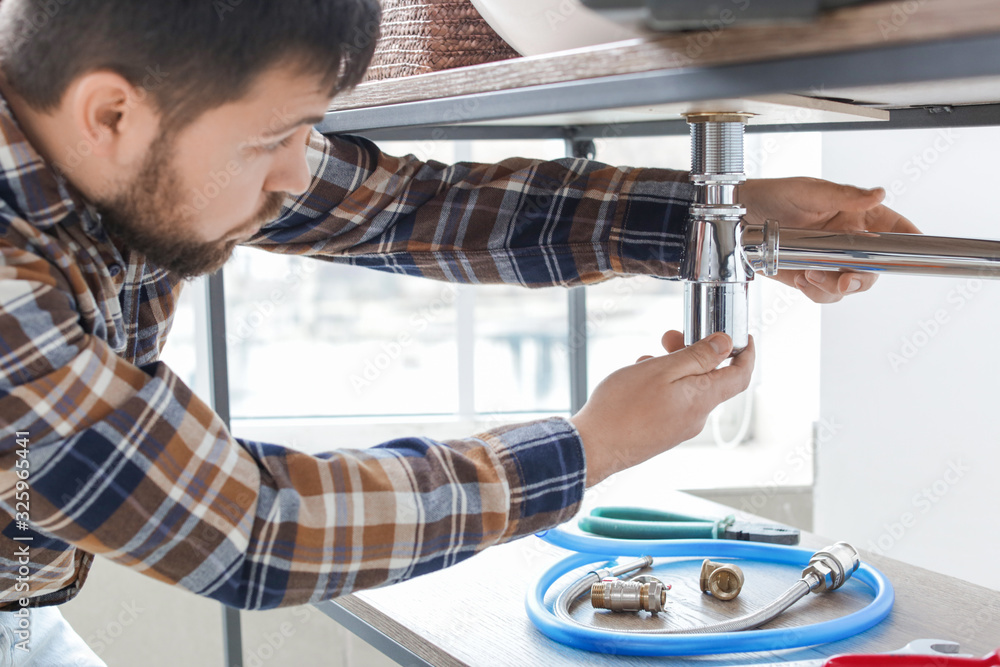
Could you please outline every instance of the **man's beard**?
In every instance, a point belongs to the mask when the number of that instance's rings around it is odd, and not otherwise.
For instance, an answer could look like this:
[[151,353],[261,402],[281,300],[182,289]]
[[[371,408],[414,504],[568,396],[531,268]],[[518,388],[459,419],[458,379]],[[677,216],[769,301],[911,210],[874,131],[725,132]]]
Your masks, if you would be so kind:
[[194,240],[183,210],[194,208],[183,203],[182,180],[172,163],[173,153],[172,137],[165,135],[154,141],[135,179],[111,199],[95,204],[104,228],[118,242],[120,248],[142,252],[148,261],[185,279],[216,272],[229,260],[236,245],[266,222],[272,221],[280,214],[286,194],[273,192],[267,193],[265,202],[253,217],[228,235],[228,239],[209,242]]

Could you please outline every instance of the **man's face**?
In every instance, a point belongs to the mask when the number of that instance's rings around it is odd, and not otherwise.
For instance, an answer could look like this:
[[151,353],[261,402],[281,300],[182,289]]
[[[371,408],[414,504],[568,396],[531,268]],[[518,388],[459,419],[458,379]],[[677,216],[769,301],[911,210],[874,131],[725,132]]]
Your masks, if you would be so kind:
[[276,68],[262,75],[246,98],[206,112],[179,132],[162,135],[154,140],[132,176],[123,179],[113,195],[95,203],[107,231],[127,247],[144,253],[150,262],[187,278],[213,272],[223,266],[237,244],[250,238],[263,224],[277,217],[287,196],[303,193],[312,180],[305,158],[305,145],[311,126],[321,119],[330,102],[328,93],[316,77],[298,74],[290,68]]

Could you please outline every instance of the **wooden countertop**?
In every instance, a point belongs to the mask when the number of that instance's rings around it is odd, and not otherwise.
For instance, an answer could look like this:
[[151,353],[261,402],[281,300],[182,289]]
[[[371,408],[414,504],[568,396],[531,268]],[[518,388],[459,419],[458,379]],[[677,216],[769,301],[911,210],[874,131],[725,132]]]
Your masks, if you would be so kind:
[[[995,0],[895,0],[887,2],[845,8],[828,14],[814,23],[743,27],[669,34],[538,56],[527,57],[416,76],[362,84],[352,92],[335,98],[331,112],[499,91],[616,75],[783,59],[904,44],[1000,34],[1000,11]],[[812,91],[827,96],[830,91]]]
[[[885,573],[895,588],[896,602],[892,614],[878,626],[858,636],[832,644],[778,653],[734,654],[693,658],[647,658],[603,655],[570,648],[550,640],[533,627],[525,613],[524,598],[530,584],[539,573],[568,553],[532,537],[492,548],[454,567],[382,589],[363,592],[317,606],[337,618],[333,605],[339,605],[431,665],[513,666],[626,665],[668,664],[679,666],[751,665],[783,660],[801,660],[848,652],[881,652],[898,649],[918,637],[960,641],[963,651],[981,655],[1000,647],[1000,592],[862,551],[863,558]],[[662,621],[680,626],[738,615],[773,600],[797,578],[798,570],[751,562],[743,564],[746,580],[743,593],[735,602],[723,603],[697,591],[698,558],[671,565],[657,574],[675,587],[668,593],[672,606]],[[866,586],[854,580],[833,594],[808,596],[767,627],[786,627],[839,616],[864,606],[872,598]],[[624,484],[588,496],[584,506],[637,503],[705,515],[723,515],[734,510],[678,492],[639,493],[634,485]],[[804,533],[801,546],[819,549],[836,541]],[[624,614],[601,618],[602,623],[648,623],[634,615]],[[392,657],[406,665],[415,662],[397,654]],[[374,642],[380,648],[391,643],[381,638]]]

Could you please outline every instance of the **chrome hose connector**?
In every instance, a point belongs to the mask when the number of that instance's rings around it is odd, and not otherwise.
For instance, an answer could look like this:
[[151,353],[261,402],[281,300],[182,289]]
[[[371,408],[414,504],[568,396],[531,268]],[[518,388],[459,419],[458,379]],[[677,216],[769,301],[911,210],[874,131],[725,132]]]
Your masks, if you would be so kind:
[[625,581],[610,578],[593,584],[591,590],[591,604],[596,609],[606,609],[617,612],[629,612],[646,611],[654,613],[663,611],[666,600],[666,593],[667,587],[660,581],[651,577],[645,577],[643,581]]
[[830,592],[836,590],[849,580],[860,565],[860,559],[857,550],[847,542],[839,542],[815,553],[802,573],[802,579],[807,582],[812,592]]

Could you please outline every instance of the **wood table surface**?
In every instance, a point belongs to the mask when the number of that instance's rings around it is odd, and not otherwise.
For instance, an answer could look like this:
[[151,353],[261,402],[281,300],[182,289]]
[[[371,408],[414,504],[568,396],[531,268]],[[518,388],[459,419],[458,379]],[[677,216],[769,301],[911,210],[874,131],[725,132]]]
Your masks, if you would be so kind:
[[[932,638],[958,641],[965,652],[982,655],[1000,647],[1000,592],[860,550],[863,559],[885,573],[895,588],[896,603],[890,616],[876,627],[850,639],[818,647],[774,653],[735,654],[681,658],[651,658],[601,655],[563,646],[542,635],[529,621],[524,606],[526,592],[538,574],[569,553],[533,537],[490,548],[457,566],[382,589],[366,591],[317,606],[330,614],[328,606],[336,603],[429,664],[482,666],[643,665],[656,664],[714,666],[770,663],[774,661],[807,659],[848,652],[881,652],[898,649],[916,638]],[[772,601],[799,577],[797,568],[750,562],[742,563],[746,581],[740,597],[726,604],[698,591],[699,558],[673,562],[657,560],[657,575],[671,585],[668,611],[655,620],[648,615],[598,613],[600,626],[661,625],[679,627],[737,616]],[[861,608],[873,598],[868,587],[853,580],[839,591],[825,595],[811,594],[766,627],[788,627],[833,618]],[[657,492],[658,507],[707,516],[722,516],[735,510],[679,492]],[[641,504],[652,506],[648,497],[620,485],[610,493],[586,499],[585,508],[598,504]],[[801,546],[818,549],[837,541],[803,532]],[[584,600],[573,612],[583,617],[594,613]],[[983,554],[984,567],[995,561],[995,555]],[[740,518],[754,518],[740,512]]]
[[[609,76],[672,69],[779,60],[805,56],[1000,33],[1000,7],[995,0],[891,0],[884,2],[842,8],[810,23],[711,28],[701,32],[671,33],[555,53],[507,60],[419,75],[362,84],[352,92],[337,96],[330,111],[348,110],[490,92]],[[831,91],[819,91],[820,97]]]

